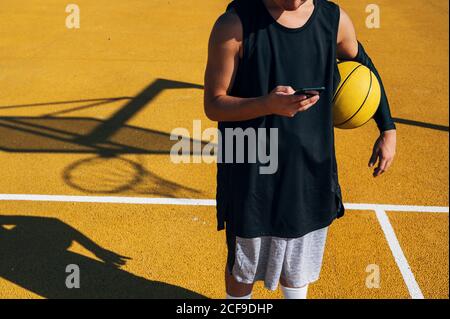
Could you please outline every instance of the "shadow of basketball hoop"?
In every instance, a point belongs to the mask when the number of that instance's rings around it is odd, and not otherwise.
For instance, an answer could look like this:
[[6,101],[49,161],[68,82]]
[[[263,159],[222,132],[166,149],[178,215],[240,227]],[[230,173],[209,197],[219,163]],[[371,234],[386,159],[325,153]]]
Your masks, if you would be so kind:
[[[0,116],[0,150],[15,153],[57,153],[94,154],[94,156],[79,160],[64,169],[62,176],[67,185],[81,192],[111,194],[128,192],[173,197],[198,194],[198,191],[167,180],[153,173],[144,164],[129,159],[124,156],[145,154],[160,155],[169,155],[172,147],[177,141],[171,140],[169,133],[130,125],[126,123],[141,111],[161,92],[168,89],[204,89],[201,85],[163,79],[157,79],[134,97],[123,97],[15,105],[0,106],[0,110],[31,107],[46,107],[46,113],[40,116]],[[126,103],[107,119],[103,120],[87,117],[60,116],[89,108],[103,106],[118,101],[126,101]],[[65,108],[49,113],[47,108],[54,105]],[[189,140],[191,144],[196,143],[204,145],[208,142]]]

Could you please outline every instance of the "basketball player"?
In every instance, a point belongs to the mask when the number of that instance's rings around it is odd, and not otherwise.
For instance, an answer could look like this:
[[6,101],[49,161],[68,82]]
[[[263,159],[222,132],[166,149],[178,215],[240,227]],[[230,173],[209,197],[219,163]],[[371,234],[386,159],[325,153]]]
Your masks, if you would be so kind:
[[[217,177],[217,206],[218,230],[226,228],[228,255],[225,272],[226,296],[231,299],[250,299],[254,282],[263,280],[266,288],[273,290],[280,284],[285,299],[306,299],[308,285],[319,279],[328,227],[334,220],[344,214],[336,164],[332,115],[332,98],[340,79],[336,59],[356,61],[370,68],[380,80],[382,95],[380,105],[374,118],[380,131],[368,165],[374,168],[373,175],[378,177],[391,167],[396,148],[396,132],[381,79],[372,62],[357,39],[353,25],[348,15],[334,3],[324,0],[234,0],[213,27],[210,39],[205,82],[204,106],[206,114],[211,120],[218,121],[221,134],[221,145],[225,145],[226,129],[254,129],[275,127],[278,131],[278,170],[273,174],[260,174],[261,163],[219,163]],[[322,86],[327,89],[319,96],[294,95],[296,88]]]

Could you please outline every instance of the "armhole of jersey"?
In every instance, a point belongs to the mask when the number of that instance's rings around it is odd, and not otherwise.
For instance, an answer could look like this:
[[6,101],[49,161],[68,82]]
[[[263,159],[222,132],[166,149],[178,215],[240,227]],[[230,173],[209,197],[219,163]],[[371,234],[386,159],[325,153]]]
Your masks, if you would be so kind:
[[247,24],[244,18],[245,16],[245,6],[242,0],[235,0],[227,6],[227,11],[233,9],[234,11],[237,15],[241,23],[242,31],[242,44],[241,42],[242,58],[239,52],[239,62],[240,62],[245,59],[246,52],[247,50],[246,46],[247,42],[247,31],[248,29]]
[[336,29],[335,27],[336,33],[336,46],[337,44],[339,29],[341,14],[339,5],[335,4],[337,13],[336,14],[337,16],[336,21],[337,19],[336,24]]

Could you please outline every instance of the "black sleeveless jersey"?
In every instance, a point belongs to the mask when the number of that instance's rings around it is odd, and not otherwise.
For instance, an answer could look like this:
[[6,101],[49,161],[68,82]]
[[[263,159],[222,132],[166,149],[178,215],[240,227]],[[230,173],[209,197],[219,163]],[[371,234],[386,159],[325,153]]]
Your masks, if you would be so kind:
[[288,28],[278,23],[271,15],[262,0],[234,0],[227,9],[233,8],[239,17],[243,27],[243,56],[239,63],[234,83],[229,95],[246,98],[268,95],[277,85],[291,86],[295,89],[307,87],[326,87],[318,103],[306,111],[297,113],[293,118],[271,115],[246,121],[232,122],[219,122],[220,140],[222,159],[230,151],[223,146],[227,144],[226,129],[254,129],[258,134],[267,134],[266,141],[270,140],[270,129],[277,128],[278,138],[278,169],[272,174],[261,174],[261,162],[228,163],[218,162],[217,185],[217,208],[218,230],[224,229],[244,238],[264,236],[273,236],[290,238],[302,236],[312,231],[328,226],[336,218],[344,214],[335,156],[332,111],[332,97],[340,80],[336,57],[337,35],[340,12],[336,4],[323,0],[314,0],[314,10],[308,21],[301,28]]

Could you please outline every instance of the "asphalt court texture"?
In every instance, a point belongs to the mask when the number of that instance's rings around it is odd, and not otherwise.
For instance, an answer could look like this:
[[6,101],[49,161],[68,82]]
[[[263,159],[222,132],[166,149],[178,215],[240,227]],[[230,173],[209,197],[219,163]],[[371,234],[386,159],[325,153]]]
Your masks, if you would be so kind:
[[[81,14],[80,29],[66,29],[65,1],[3,0],[0,12],[0,85],[0,166],[2,174],[0,181],[0,250],[5,258],[0,261],[0,298],[107,297],[153,297],[222,298],[224,294],[223,271],[226,253],[224,233],[215,231],[215,208],[209,200],[215,197],[215,164],[175,164],[170,161],[170,132],[178,126],[192,131],[193,119],[201,120],[202,129],[216,126],[203,115],[202,97],[203,79],[209,33],[214,21],[226,7],[228,1],[182,0],[158,1],[77,1]],[[330,230],[321,279],[310,287],[309,298],[448,298],[448,173],[448,2],[443,0],[419,1],[376,1],[381,9],[381,28],[368,30],[365,25],[367,1],[337,1],[352,17],[359,36],[380,71],[387,89],[398,132],[397,156],[391,170],[375,180],[367,164],[378,131],[374,121],[356,130],[336,130],[336,148],[341,185],[345,203],[366,205],[350,207],[345,217],[335,222]],[[49,269],[64,269],[69,261],[83,265],[85,276],[103,276],[103,289],[88,285],[71,296]],[[367,265],[378,265],[381,279],[379,288],[366,288]],[[116,254],[131,258],[120,269],[108,267],[100,261],[113,259]],[[266,291],[257,283],[254,298],[280,298],[282,293]],[[178,203],[176,199],[200,199],[199,205]],[[92,202],[80,202],[79,198],[64,197],[57,201],[55,195],[88,197]],[[98,202],[104,195],[125,203]],[[152,198],[167,199],[164,203],[145,201]],[[141,199],[134,203],[127,203],[129,197]],[[115,284],[121,287],[120,292],[111,288]],[[31,198],[32,194],[51,196]]]

